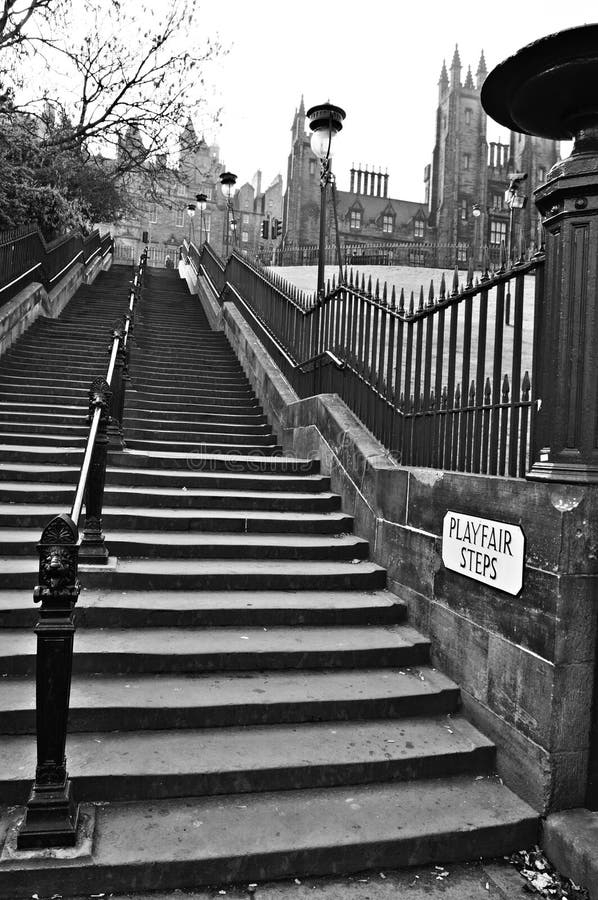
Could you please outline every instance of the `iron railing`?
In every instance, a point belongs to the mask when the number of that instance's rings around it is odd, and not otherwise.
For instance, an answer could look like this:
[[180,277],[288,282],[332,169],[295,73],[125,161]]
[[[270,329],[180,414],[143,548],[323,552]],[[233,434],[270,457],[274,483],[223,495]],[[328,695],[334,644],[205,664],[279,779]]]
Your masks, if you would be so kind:
[[[454,265],[466,270],[473,251],[472,245],[466,241],[454,243],[443,243],[417,238],[405,240],[353,241],[340,237],[342,263],[355,266],[374,265],[423,267],[432,267]],[[311,266],[319,264],[319,247],[317,243],[285,243],[285,246],[262,248],[257,255],[258,261],[265,265],[280,266]],[[483,251],[487,252],[489,260],[494,264],[500,264],[501,248],[499,244],[493,244],[485,248],[480,247],[475,250],[481,264]],[[326,265],[338,265],[337,244],[331,243],[324,247],[324,260]]]
[[[110,446],[123,448],[122,425],[127,362],[127,341],[132,325],[132,317],[141,289],[146,262],[145,252],[141,258],[129,291],[128,311],[111,332],[112,339],[106,375],[93,380],[89,391],[89,432],[71,510],[55,517],[43,529],[39,545],[39,582],[34,591],[34,601],[41,603],[40,619],[35,628],[37,637],[36,682],[37,768],[24,819],[17,834],[17,848],[23,850],[74,845],[76,841],[78,808],[73,798],[66,768],[65,752],[75,629],[74,610],[80,591],[79,563],[106,564],[109,556],[102,530],[102,514],[107,455]],[[87,241],[86,251],[95,255],[103,250],[99,237]],[[66,239],[63,260],[69,258],[75,246]],[[85,520],[83,533],[80,540],[79,523],[85,503]]]
[[[322,301],[289,285],[284,280],[234,251],[223,271],[224,287],[218,291],[222,300],[231,299],[242,311],[300,397],[333,389],[402,464],[523,478],[529,466],[531,435],[534,302],[535,291],[541,288],[544,253],[522,254],[507,266],[504,251],[500,267],[492,271],[486,258],[483,271],[476,278],[470,265],[464,285],[459,283],[459,270],[455,270],[450,290],[443,275],[437,289],[432,281],[428,291],[406,294],[345,268],[341,284],[331,283]],[[206,245],[194,264],[205,272],[213,263],[213,253]],[[320,360],[306,378],[305,361]],[[330,370],[326,350],[340,363]]]
[[0,233],[0,306],[5,304],[24,288],[34,282],[40,282],[48,291],[79,261],[88,266],[97,254],[105,255],[112,240],[109,234],[102,238],[96,229],[86,236],[74,231],[47,244],[37,226],[23,226],[22,228]]

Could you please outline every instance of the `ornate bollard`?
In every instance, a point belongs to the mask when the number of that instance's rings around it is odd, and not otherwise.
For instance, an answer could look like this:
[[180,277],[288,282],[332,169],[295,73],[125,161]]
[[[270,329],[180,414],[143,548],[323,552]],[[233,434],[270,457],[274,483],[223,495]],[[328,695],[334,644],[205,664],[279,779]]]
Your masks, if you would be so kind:
[[108,410],[113,396],[106,379],[96,378],[92,383],[89,394],[89,419],[90,425],[96,409],[101,409],[97,434],[95,439],[86,486],[85,499],[85,524],[78,558],[80,563],[91,564],[104,564],[108,562],[109,554],[102,529],[102,515],[109,437],[107,432],[109,425]]
[[74,631],[74,608],[81,590],[77,577],[78,553],[78,527],[68,514],[61,514],[51,521],[44,530],[39,544],[39,583],[34,592],[34,602],[41,602],[40,619],[35,628],[37,639],[36,690],[37,763],[35,779],[27,805],[25,818],[18,833],[17,848],[21,850],[75,845],[78,816],[78,808],[73,799],[66,767],[65,750],[71,681]]

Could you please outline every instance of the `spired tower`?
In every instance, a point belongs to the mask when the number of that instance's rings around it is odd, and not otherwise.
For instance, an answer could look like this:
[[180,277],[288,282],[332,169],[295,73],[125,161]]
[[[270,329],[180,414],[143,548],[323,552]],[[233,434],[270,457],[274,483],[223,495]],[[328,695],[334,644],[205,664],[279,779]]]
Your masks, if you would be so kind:
[[304,100],[302,95],[299,107],[295,113],[291,129],[291,151],[288,158],[287,183],[283,206],[283,232],[285,245],[318,243],[319,236],[320,194],[319,169],[319,161],[311,149],[309,137],[306,133]]
[[435,229],[439,247],[438,262],[442,265],[453,264],[467,255],[467,246],[474,243],[474,220],[472,214],[473,205],[487,206],[487,187],[486,168],[487,162],[486,117],[480,102],[480,90],[487,72],[483,52],[480,58],[475,83],[469,67],[464,83],[461,82],[461,59],[456,45],[449,74],[444,63],[440,74],[438,105],[436,117],[436,137],[428,191],[429,203],[429,225]]

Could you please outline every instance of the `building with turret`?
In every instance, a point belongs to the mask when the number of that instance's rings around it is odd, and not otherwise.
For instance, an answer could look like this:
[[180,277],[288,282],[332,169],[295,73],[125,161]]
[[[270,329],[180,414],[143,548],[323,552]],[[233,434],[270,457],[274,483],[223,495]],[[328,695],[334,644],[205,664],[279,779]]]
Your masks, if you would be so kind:
[[[487,142],[487,117],[481,105],[480,91],[487,74],[486,62],[482,51],[474,78],[470,66],[462,82],[462,67],[459,50],[455,47],[449,72],[443,62],[438,85],[438,104],[436,112],[436,136],[431,165],[425,169],[425,185],[429,228],[438,246],[438,262],[442,265],[465,261],[471,250],[476,261],[480,261],[482,248],[486,245],[498,249],[503,241],[507,246],[510,238],[515,248],[521,236],[526,247],[538,242],[538,220],[534,210],[532,194],[558,159],[558,145],[556,141],[511,133],[508,142]],[[525,209],[514,211],[512,237],[510,233],[510,211],[505,201],[505,192],[515,172],[525,173],[528,177],[521,187],[529,199]]]

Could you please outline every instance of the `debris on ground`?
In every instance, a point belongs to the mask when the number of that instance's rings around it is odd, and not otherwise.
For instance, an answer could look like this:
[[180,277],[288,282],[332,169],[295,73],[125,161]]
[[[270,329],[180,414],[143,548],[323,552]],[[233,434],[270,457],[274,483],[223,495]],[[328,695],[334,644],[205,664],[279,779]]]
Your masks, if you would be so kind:
[[518,851],[508,858],[525,880],[524,891],[554,900],[589,900],[587,891],[556,871],[537,845],[532,851]]

